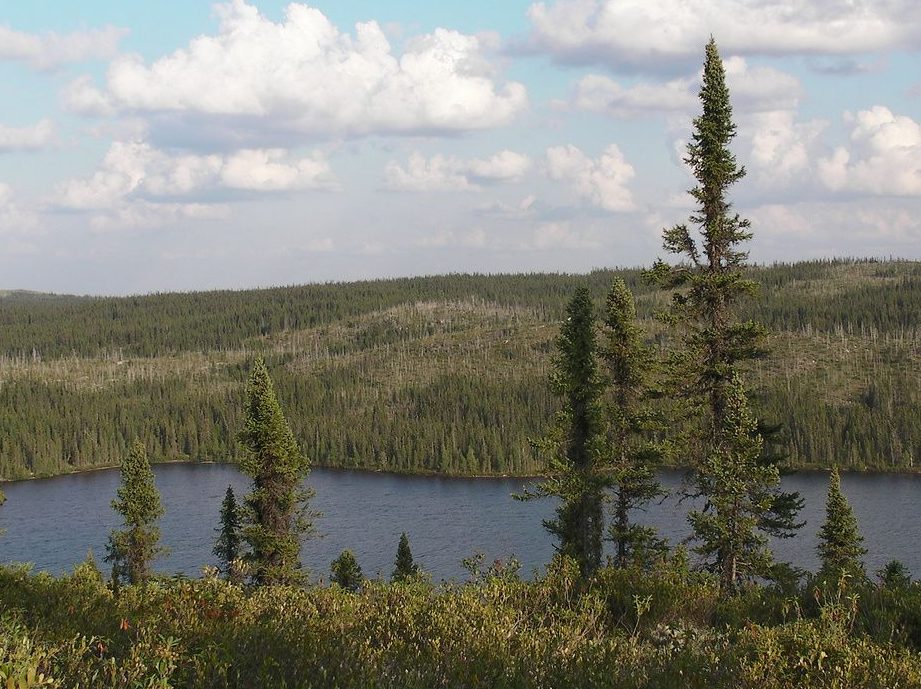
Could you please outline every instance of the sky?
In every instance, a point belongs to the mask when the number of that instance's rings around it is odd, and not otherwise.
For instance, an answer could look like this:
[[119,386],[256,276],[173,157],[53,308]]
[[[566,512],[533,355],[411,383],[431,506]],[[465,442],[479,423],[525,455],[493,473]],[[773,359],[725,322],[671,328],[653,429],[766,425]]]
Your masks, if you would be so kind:
[[647,265],[660,256],[662,229],[687,220],[693,181],[682,159],[695,114],[705,44],[712,34],[724,60],[738,134],[732,148],[748,173],[730,192],[737,211],[752,220],[751,260],[759,263],[845,256],[921,258],[921,18],[914,0],[477,0],[429,3],[406,0],[313,0],[310,4],[263,0],[128,2],[124,0],[0,2],[0,81],[6,91],[0,111],[0,288],[101,295],[248,287],[457,272],[587,271],[594,268]]

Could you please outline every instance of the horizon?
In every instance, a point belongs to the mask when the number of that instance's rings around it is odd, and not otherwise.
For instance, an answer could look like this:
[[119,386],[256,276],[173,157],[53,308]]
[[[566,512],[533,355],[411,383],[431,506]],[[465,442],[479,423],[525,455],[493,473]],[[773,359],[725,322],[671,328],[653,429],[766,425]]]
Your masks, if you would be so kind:
[[0,10],[0,71],[7,79],[7,106],[0,120],[0,272],[5,289],[57,294],[118,296],[363,281],[448,274],[583,273],[600,264],[647,265],[661,255],[661,229],[688,220],[692,179],[681,159],[694,116],[705,42],[712,33],[721,49],[738,133],[732,148],[749,174],[728,192],[737,210],[752,221],[751,261],[760,264],[846,256],[921,259],[921,83],[915,66],[921,47],[921,19],[908,0],[863,8],[790,0],[699,0],[692,13],[678,0],[638,6],[631,0],[517,0],[420,7],[410,2],[246,0],[191,3],[168,0],[153,6],[92,0],[79,5],[40,0]]
[[[14,294],[20,294],[41,296],[104,299],[134,298],[178,294],[192,294],[218,292],[249,292],[299,288],[317,286],[342,286],[411,280],[422,280],[449,277],[555,276],[562,277],[574,277],[587,276],[599,272],[609,272],[614,273],[645,270],[649,267],[645,265],[593,267],[583,271],[532,270],[483,272],[462,271],[410,274],[339,280],[335,279],[294,283],[286,283],[193,289],[158,290],[146,292],[114,293],[93,293],[47,292],[39,290],[0,287],[0,300]],[[890,256],[886,257],[872,256],[830,256],[787,261],[781,260],[759,263],[750,261],[745,268],[763,270],[779,267],[815,263],[821,264],[902,263],[921,263],[921,259]]]

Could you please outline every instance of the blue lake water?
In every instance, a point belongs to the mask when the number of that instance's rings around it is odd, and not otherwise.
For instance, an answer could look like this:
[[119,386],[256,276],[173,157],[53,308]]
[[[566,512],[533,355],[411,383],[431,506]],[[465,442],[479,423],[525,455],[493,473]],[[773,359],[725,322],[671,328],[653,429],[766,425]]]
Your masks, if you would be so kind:
[[[324,514],[315,523],[321,536],[305,541],[301,559],[316,577],[327,577],[330,562],[346,547],[355,553],[366,575],[390,575],[400,532],[407,531],[415,559],[437,579],[466,577],[461,560],[480,550],[490,561],[515,556],[522,562],[524,575],[545,566],[553,554],[552,541],[540,521],[553,515],[552,501],[520,502],[510,497],[528,484],[521,479],[466,479],[406,476],[316,469],[311,473],[308,483],[317,492],[310,505]],[[101,563],[109,533],[120,521],[110,506],[120,479],[116,469],[2,485],[8,499],[0,509],[0,562],[33,562],[36,568],[61,573],[84,559],[90,548]],[[166,512],[160,523],[163,543],[171,552],[156,562],[158,571],[198,576],[203,565],[215,562],[211,552],[221,501],[229,483],[240,498],[248,491],[248,479],[229,465],[169,464],[153,468]],[[899,559],[921,577],[921,476],[873,474],[843,476],[843,488],[855,510],[869,551],[866,560],[868,571],[874,572],[891,559]],[[815,569],[815,534],[823,519],[827,475],[818,471],[785,476],[784,488],[801,492],[807,503],[801,516],[807,523],[796,538],[773,543],[776,557],[801,567]],[[687,505],[669,497],[636,517],[657,527],[675,543],[688,536]],[[661,477],[665,487],[676,490],[682,480],[678,472],[665,472]]]

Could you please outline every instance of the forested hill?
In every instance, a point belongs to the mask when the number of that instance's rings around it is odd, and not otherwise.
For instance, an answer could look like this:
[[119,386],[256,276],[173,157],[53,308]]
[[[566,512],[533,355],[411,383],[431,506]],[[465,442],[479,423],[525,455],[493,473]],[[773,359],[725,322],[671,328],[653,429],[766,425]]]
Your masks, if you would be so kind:
[[[538,469],[527,440],[543,433],[556,408],[547,384],[548,365],[564,304],[577,284],[588,284],[600,303],[615,273],[600,270],[587,275],[457,275],[266,289],[108,298],[71,297],[0,291],[0,478],[51,474],[116,463],[133,437],[142,437],[156,459],[234,460],[247,361],[258,351],[265,355],[292,424],[305,450],[318,465],[458,473],[531,473]],[[756,363],[749,374],[761,415],[784,425],[787,445],[795,465],[899,469],[912,467],[921,450],[921,262],[822,261],[752,269],[762,293],[747,305],[748,313],[772,329],[772,356]],[[657,342],[665,348],[669,342],[649,316],[669,298],[641,282],[638,270],[622,271]]]

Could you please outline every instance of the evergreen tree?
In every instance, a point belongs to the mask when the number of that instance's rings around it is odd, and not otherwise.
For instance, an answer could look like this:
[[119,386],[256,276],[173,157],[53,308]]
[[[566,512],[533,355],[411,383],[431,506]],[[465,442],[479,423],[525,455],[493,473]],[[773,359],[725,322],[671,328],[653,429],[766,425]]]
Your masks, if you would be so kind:
[[607,535],[614,544],[614,565],[622,568],[632,564],[648,564],[653,557],[664,552],[665,546],[653,527],[643,527],[630,521],[630,512],[645,507],[652,499],[665,494],[656,477],[655,468],[662,458],[662,448],[649,437],[652,431],[662,430],[659,420],[650,405],[650,376],[654,367],[652,352],[642,341],[642,331],[637,323],[634,299],[623,279],[617,278],[608,293],[604,321],[603,340],[599,354],[606,367],[608,388],[606,417],[609,423],[607,435],[614,488],[613,493],[613,520]]
[[355,592],[360,588],[363,581],[363,574],[360,566],[353,553],[349,550],[344,550],[331,564],[331,581],[337,584],[346,590]]
[[212,551],[219,561],[219,569],[234,583],[240,583],[242,578],[240,566],[241,554],[241,512],[231,485],[229,484],[220,509],[220,527],[216,530],[218,534]]
[[601,400],[602,387],[597,368],[595,322],[590,291],[581,286],[570,300],[557,342],[557,354],[551,379],[555,392],[562,398],[563,408],[551,433],[536,445],[548,458],[545,478],[535,489],[524,494],[523,499],[552,496],[560,499],[555,519],[543,521],[545,528],[557,538],[556,550],[562,555],[573,558],[579,565],[582,576],[588,576],[597,569],[601,561],[604,518],[603,511],[604,492],[611,482],[600,459],[604,451]]
[[113,530],[110,535],[105,561],[112,563],[113,582],[125,581],[131,584],[143,583],[150,577],[151,561],[165,550],[159,546],[160,532],[155,523],[163,513],[159,493],[156,488],[144,445],[139,440],[135,440],[129,452],[121,464],[121,484],[117,491],[117,497],[112,503],[112,508],[123,517],[123,530]]
[[238,438],[246,451],[240,465],[242,471],[253,479],[253,489],[245,499],[246,509],[243,537],[250,547],[247,559],[251,566],[254,583],[261,585],[294,584],[303,581],[300,559],[300,537],[311,532],[313,514],[307,511],[307,502],[313,493],[300,485],[309,472],[309,463],[302,454],[277,400],[273,384],[263,360],[258,358],[253,366],[246,394],[245,421]]
[[881,569],[877,573],[882,587],[892,589],[907,589],[911,584],[911,574],[907,567],[901,561],[895,560],[891,560]]
[[414,561],[406,533],[404,531],[401,535],[398,545],[395,562],[395,567],[392,574],[392,581],[404,581],[416,575],[419,570],[418,565]]
[[[723,64],[714,39],[707,44],[701,92],[702,114],[694,120],[694,129],[685,160],[698,182],[690,192],[697,205],[689,223],[698,229],[699,238],[686,223],[664,231],[664,249],[685,259],[673,267],[658,259],[646,277],[660,286],[674,291],[666,321],[684,328],[683,346],[671,360],[675,389],[689,402],[689,418],[698,419],[699,426],[689,441],[691,463],[696,470],[695,488],[715,513],[694,518],[695,535],[703,544],[700,548],[715,559],[708,563],[719,575],[720,587],[724,595],[737,589],[739,575],[760,573],[755,568],[770,562],[770,552],[758,545],[760,537],[745,545],[761,526],[783,532],[795,530],[796,499],[781,494],[776,464],[752,461],[751,452],[762,445],[755,421],[749,424],[746,395],[738,375],[740,362],[762,355],[763,326],[751,320],[743,321],[736,316],[742,299],[757,292],[757,285],[742,274],[749,254],[741,246],[751,238],[750,222],[733,212],[726,192],[746,174],[729,148],[736,133]],[[754,469],[750,474],[727,465],[735,460]],[[739,435],[743,425],[750,436],[748,442]],[[736,480],[728,486],[720,481],[730,475]]]
[[759,527],[764,514],[771,509],[779,479],[778,467],[760,462],[762,441],[756,430],[757,424],[749,409],[741,377],[736,375],[726,393],[724,409],[725,420],[716,444],[699,464],[695,477],[696,493],[707,497],[708,504],[704,509],[690,511],[689,516],[695,539],[701,543],[694,550],[704,558],[704,566],[718,575],[724,594],[734,590],[740,580],[769,574],[773,559],[767,545],[767,538]]
[[857,519],[841,489],[839,470],[833,468],[830,475],[826,506],[826,518],[818,533],[819,541],[817,549],[820,560],[819,577],[835,583],[843,574],[862,579],[866,577],[862,556],[867,552],[863,545],[863,538],[859,531]]

